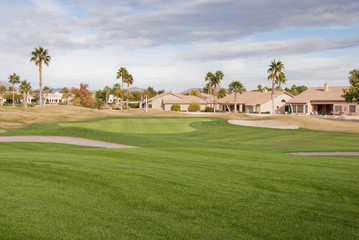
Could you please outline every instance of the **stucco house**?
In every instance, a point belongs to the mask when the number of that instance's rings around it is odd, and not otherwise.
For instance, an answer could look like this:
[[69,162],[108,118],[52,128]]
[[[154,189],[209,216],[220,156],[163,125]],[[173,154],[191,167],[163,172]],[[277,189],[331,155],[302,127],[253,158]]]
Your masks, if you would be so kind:
[[288,111],[294,114],[307,115],[359,115],[359,104],[355,103],[346,103],[344,98],[342,97],[343,93],[343,89],[349,89],[349,87],[329,87],[328,83],[324,83],[324,87],[316,87],[310,88],[288,101],[287,107]]
[[[244,92],[241,94],[237,93],[237,111],[247,113],[252,113],[256,112],[259,113],[264,112],[272,114],[272,108],[271,91],[263,90],[265,91],[258,91]],[[291,94],[284,91],[275,91],[274,100],[275,109],[276,113],[285,113],[285,106],[288,101],[294,97]],[[218,100],[220,106],[220,110],[227,110],[234,111],[234,97],[235,93],[231,93],[225,97]]]
[[200,97],[169,92],[165,92],[152,98],[148,100],[148,107],[150,108],[164,110],[168,111],[171,110],[171,105],[176,104],[180,105],[182,111],[187,111],[190,104],[194,102],[199,103],[201,108],[199,109],[204,110],[207,105],[207,101],[204,99]]

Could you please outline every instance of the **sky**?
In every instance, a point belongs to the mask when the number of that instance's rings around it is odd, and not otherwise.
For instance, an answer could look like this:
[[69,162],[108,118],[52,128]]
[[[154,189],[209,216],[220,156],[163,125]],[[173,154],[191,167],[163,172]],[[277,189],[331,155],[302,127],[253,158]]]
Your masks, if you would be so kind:
[[220,87],[227,87],[233,81],[239,81],[249,90],[256,89],[258,85],[271,87],[267,71],[272,60],[281,60],[284,64],[288,87],[294,85],[305,85],[309,87],[323,86],[326,81],[331,86],[344,86],[349,85],[348,77],[351,70],[359,67],[359,0],[190,0],[120,0],[0,0],[0,81],[8,81],[8,77],[13,73],[19,74],[22,80],[28,80],[35,90],[39,84],[38,68],[30,60],[33,48],[41,46],[47,49],[52,59],[49,66],[43,68],[43,84],[52,88],[77,87],[82,83],[88,84],[90,89],[95,90],[114,85],[118,80],[115,75],[120,67],[125,67],[134,77],[134,86],[144,88],[151,86],[158,90],[163,89],[174,92],[180,92],[190,88],[204,87],[206,72],[221,70],[225,75]]

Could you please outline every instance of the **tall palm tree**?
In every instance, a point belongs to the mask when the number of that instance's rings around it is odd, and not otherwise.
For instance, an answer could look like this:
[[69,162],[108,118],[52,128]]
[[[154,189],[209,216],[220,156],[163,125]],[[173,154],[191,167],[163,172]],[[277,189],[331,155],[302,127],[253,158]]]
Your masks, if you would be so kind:
[[205,81],[206,81],[210,82],[208,83],[208,87],[209,101],[211,105],[211,91],[213,83],[214,79],[215,81],[215,76],[212,72],[208,72],[205,77]]
[[42,105],[42,98],[41,94],[42,90],[42,65],[43,63],[48,66],[51,60],[51,58],[48,54],[48,50],[47,49],[43,49],[40,45],[37,49],[36,47],[32,53],[32,56],[30,60],[31,62],[35,62],[35,66],[39,66],[39,81],[40,91],[39,89],[40,94],[39,101],[40,101],[40,105]]
[[284,69],[284,65],[279,59],[276,63],[276,60],[274,59],[269,66],[269,68],[267,71],[268,74],[269,72],[268,80],[272,80],[272,95],[271,93],[272,107],[273,115],[275,115],[274,96],[275,92],[275,88],[276,80],[278,77],[278,75],[280,75]]
[[[123,84],[124,84],[124,80],[129,73],[128,72],[126,68],[125,67],[121,67],[121,69],[120,67],[117,73],[116,78],[117,79],[121,78],[121,87],[122,91],[124,89]],[[122,111],[123,104],[123,100],[121,97],[121,105],[120,107]]]
[[234,81],[229,84],[229,90],[233,92],[234,90],[234,112],[237,112],[237,93],[238,93],[242,94],[245,90],[245,89],[242,84],[242,83],[238,81]]
[[3,106],[4,100],[4,94],[7,90],[5,86],[0,86],[0,95],[1,99],[0,102],[1,106]]
[[50,88],[52,87],[44,86],[43,88],[43,92],[45,92],[45,99],[44,104],[45,106],[48,98],[48,93],[52,93],[53,91],[54,90]]
[[20,82],[20,76],[15,73],[13,73],[13,74],[9,76],[9,83],[13,84],[12,85],[12,94],[13,96],[12,101],[12,105],[15,106],[15,101],[14,97],[15,91],[15,84],[21,83]]
[[124,82],[127,83],[127,102],[126,104],[128,108],[129,105],[129,99],[130,97],[129,86],[133,84],[134,80],[133,81],[133,76],[131,74],[127,74],[127,76],[125,78]]
[[19,87],[20,90],[23,94],[23,102],[25,109],[27,106],[27,100],[28,94],[31,90],[31,86],[30,82],[27,82],[27,80],[23,80],[21,83],[21,85]]
[[[218,94],[217,87],[217,85],[219,90],[220,88],[220,83],[222,79],[223,81],[224,73],[221,71],[216,71],[214,75],[215,79],[214,84],[214,99],[215,103],[214,103],[216,106],[216,97],[215,99],[216,94]],[[216,107],[214,105],[214,113]],[[218,95],[216,96],[218,97]]]

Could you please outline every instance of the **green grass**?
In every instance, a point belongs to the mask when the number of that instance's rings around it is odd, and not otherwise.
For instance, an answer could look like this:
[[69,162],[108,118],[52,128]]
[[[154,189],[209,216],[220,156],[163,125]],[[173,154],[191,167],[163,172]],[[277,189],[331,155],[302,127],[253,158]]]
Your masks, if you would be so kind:
[[359,151],[359,134],[323,132],[302,129],[294,130],[281,130],[235,126],[222,119],[208,118],[108,118],[85,122],[38,124],[22,129],[11,130],[3,135],[57,135],[83,137],[144,147],[140,149],[106,149],[57,144],[35,143],[0,143],[0,239],[359,239],[359,157],[313,156],[295,156],[284,153],[295,151]]

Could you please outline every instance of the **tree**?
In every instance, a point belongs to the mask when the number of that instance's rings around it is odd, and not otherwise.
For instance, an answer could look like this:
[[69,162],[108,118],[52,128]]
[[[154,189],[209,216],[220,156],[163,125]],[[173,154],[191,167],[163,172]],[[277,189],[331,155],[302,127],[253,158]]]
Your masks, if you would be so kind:
[[30,82],[27,82],[27,80],[23,80],[21,83],[21,85],[19,87],[20,92],[24,93],[23,94],[23,102],[25,109],[27,106],[27,102],[28,94],[29,94],[31,90],[31,86]]
[[73,98],[73,95],[70,90],[66,87],[64,87],[61,92],[63,93],[62,98],[62,99],[66,99],[67,103],[68,106],[70,103],[70,99]]
[[45,98],[44,105],[46,105],[48,98],[48,93],[52,93],[54,91],[50,88],[52,87],[44,86],[43,88],[43,92],[45,92]]
[[[31,62],[35,62],[35,66],[39,66],[39,80],[40,94],[42,91],[42,65],[43,63],[48,66],[51,60],[51,58],[48,54],[48,50],[47,49],[43,49],[40,45],[39,48],[35,48],[33,52],[32,51],[32,56],[30,60]],[[41,93],[39,97],[40,105],[42,105],[42,98]]]
[[156,93],[159,95],[165,92],[165,90],[163,89],[161,90],[160,90]]
[[280,60],[276,62],[276,60],[274,59],[269,66],[269,68],[267,71],[268,74],[269,72],[268,80],[272,80],[272,92],[271,96],[272,102],[272,107],[273,115],[275,115],[274,97],[275,91],[275,85],[277,81],[278,75],[281,75],[283,70],[284,70],[284,65]]
[[5,86],[0,86],[0,95],[1,99],[0,102],[1,106],[3,106],[4,100],[4,92],[5,94],[7,90]]
[[129,104],[130,93],[129,90],[129,86],[133,84],[134,80],[133,81],[133,76],[130,74],[128,74],[125,78],[125,83],[127,83],[127,100],[126,105],[128,108]]
[[222,89],[219,89],[217,94],[218,96],[218,98],[222,98],[226,96],[227,94],[227,90],[224,88],[220,88]]
[[15,106],[15,84],[16,84],[20,83],[20,76],[15,73],[13,73],[13,74],[9,76],[9,83],[13,84],[12,85],[12,97],[13,95],[12,101],[12,105]]
[[341,96],[344,97],[346,102],[351,102],[356,101],[359,105],[359,70],[355,69],[354,69],[348,73],[350,74],[349,78],[349,81],[351,86],[348,90],[344,89],[343,88],[343,93],[345,93]]
[[286,84],[287,80],[285,74],[283,72],[279,72],[277,77],[276,82],[278,85],[278,89],[281,90],[282,90],[281,85],[282,84]]
[[104,88],[105,96],[105,104],[108,105],[109,94],[110,94],[112,90],[109,86],[105,86]]
[[157,95],[157,93],[154,89],[154,88],[150,86],[150,87],[147,88],[147,91],[151,94],[147,97],[150,98],[151,98]]
[[78,104],[85,107],[92,107],[93,105],[93,100],[91,92],[87,89],[89,85],[81,83],[80,86],[80,88],[72,88],[72,91],[75,96],[75,98],[73,103],[74,105]]
[[285,88],[285,91],[295,96],[303,92],[309,88],[303,85],[301,86],[297,86],[293,84],[291,88]]
[[187,94],[193,96],[202,97],[201,93],[197,90],[194,90],[189,93]]
[[237,112],[237,93],[238,93],[242,94],[245,90],[241,82],[237,81],[234,81],[230,83],[229,86],[230,91],[234,92],[234,112]]
[[211,94],[211,90],[213,85],[214,79],[215,81],[215,76],[212,72],[208,72],[205,77],[205,81],[208,81],[208,88],[209,100],[211,103],[211,97],[210,99]]
[[258,85],[257,87],[257,91],[263,91],[263,89],[262,85]]
[[[129,74],[126,68],[122,67],[118,70],[116,78],[117,79],[121,78],[121,87],[122,91],[124,89],[123,85],[124,83],[125,77]],[[122,111],[123,105],[123,96],[121,99],[121,105],[120,107]]]

